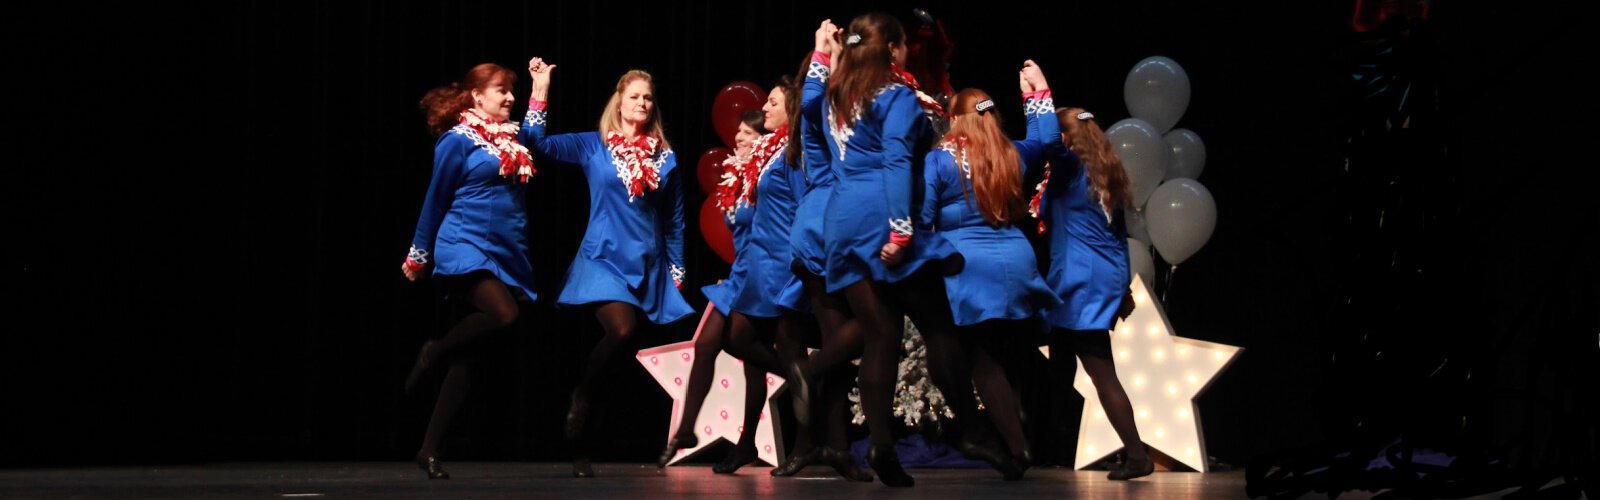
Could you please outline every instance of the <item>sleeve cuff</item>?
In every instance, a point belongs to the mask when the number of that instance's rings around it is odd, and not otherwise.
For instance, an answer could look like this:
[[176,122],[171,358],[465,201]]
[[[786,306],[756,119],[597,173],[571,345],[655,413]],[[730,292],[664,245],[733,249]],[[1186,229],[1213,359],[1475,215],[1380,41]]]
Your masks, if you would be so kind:
[[528,109],[531,111],[535,110],[542,111],[546,110],[548,102],[543,100],[530,100],[529,107]]
[[891,232],[889,239],[889,242],[901,247],[909,247],[911,243],[912,239],[911,235]]
[[820,64],[826,67],[831,67],[831,55],[818,51],[813,51],[811,57],[811,62]]
[[902,219],[890,219],[890,233],[889,242],[903,247],[908,246],[911,242],[913,231],[912,223],[909,217]]
[[1023,93],[1023,99],[1043,99],[1052,97],[1051,90],[1049,89],[1045,89],[1043,90],[1039,90]]
[[421,271],[428,264],[430,255],[427,250],[412,246],[409,250],[405,262],[406,267],[414,271]]

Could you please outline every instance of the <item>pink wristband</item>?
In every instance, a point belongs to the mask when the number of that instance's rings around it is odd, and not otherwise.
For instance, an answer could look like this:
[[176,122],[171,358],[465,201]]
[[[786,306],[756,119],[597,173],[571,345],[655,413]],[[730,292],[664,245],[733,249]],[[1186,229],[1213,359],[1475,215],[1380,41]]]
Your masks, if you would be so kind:
[[897,245],[903,248],[907,247],[911,244],[912,236],[893,232],[890,233],[889,242]]

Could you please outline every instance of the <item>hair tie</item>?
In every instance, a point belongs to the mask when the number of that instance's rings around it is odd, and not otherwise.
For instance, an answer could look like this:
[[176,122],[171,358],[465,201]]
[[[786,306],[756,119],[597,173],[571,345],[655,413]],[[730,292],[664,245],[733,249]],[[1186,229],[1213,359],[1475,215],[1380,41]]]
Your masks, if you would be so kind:
[[995,105],[992,100],[984,99],[975,104],[975,112],[982,114],[987,112],[993,109]]
[[857,33],[850,33],[847,37],[845,42],[846,46],[852,46],[859,45],[862,39],[861,35]]
[[1076,117],[1079,121],[1086,121],[1095,117],[1091,112],[1084,111],[1077,114]]

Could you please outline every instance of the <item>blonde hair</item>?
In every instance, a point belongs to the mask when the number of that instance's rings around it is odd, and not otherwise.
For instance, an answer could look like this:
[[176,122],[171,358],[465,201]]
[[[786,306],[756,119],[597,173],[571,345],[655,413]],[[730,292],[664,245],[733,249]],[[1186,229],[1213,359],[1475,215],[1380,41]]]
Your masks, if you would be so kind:
[[[622,130],[622,123],[620,115],[620,108],[625,90],[631,83],[637,80],[644,80],[650,87],[650,91],[653,97],[654,91],[653,77],[647,72],[642,70],[630,70],[619,79],[614,92],[605,107],[599,122],[599,131],[603,136],[609,132]],[[657,106],[652,104],[647,122],[641,128],[642,132],[657,139],[660,145],[660,150],[672,149],[664,134],[661,122],[661,114]]]

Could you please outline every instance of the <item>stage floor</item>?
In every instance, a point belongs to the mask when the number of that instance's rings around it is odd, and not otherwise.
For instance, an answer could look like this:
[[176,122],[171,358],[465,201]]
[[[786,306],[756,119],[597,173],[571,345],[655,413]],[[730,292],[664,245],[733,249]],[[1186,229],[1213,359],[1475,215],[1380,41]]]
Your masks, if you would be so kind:
[[629,498],[637,500],[678,497],[728,497],[821,498],[893,494],[920,499],[1035,496],[1127,497],[1173,499],[1204,498],[1243,498],[1245,485],[1242,471],[1204,474],[1161,472],[1129,482],[1106,481],[1104,471],[1074,471],[1062,468],[1031,468],[1025,481],[1005,482],[992,470],[910,469],[918,484],[912,489],[889,489],[878,483],[855,483],[838,480],[826,467],[813,467],[794,478],[770,478],[769,467],[746,467],[734,476],[712,474],[708,466],[674,466],[661,471],[652,464],[595,463],[597,478],[572,479],[569,463],[447,462],[452,479],[431,481],[410,462],[365,462],[361,463],[229,463],[175,466],[30,469],[0,470],[0,498],[330,498],[347,497],[400,498],[484,498],[488,497],[587,498]]

